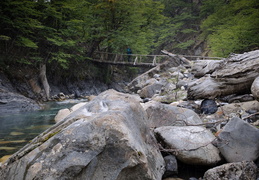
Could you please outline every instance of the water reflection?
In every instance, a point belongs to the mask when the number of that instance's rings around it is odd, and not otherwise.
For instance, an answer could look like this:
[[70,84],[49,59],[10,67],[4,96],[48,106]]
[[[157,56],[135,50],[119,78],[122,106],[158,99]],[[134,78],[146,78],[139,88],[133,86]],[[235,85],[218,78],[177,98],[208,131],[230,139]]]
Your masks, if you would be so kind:
[[10,114],[0,114],[0,158],[6,155],[10,155],[16,152],[31,140],[39,134],[54,124],[55,124],[54,118],[56,114],[60,109],[67,108],[71,108],[75,104],[86,100],[68,100],[70,101],[56,102],[49,102],[44,105],[44,110],[35,111],[31,112],[26,112]]

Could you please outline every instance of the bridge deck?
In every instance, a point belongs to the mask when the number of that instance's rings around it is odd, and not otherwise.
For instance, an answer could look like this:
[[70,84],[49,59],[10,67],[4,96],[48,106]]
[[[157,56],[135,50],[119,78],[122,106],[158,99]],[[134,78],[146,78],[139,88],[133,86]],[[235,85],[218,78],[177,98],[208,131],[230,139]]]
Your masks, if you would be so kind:
[[107,61],[95,59],[91,59],[91,61],[100,63],[114,65],[129,66],[144,67],[154,67],[158,65],[158,64],[147,63],[143,63],[139,62],[141,63],[128,62],[124,61],[126,62],[119,62]]
[[90,60],[96,62],[107,64],[116,65],[130,66],[143,67],[153,67],[158,65],[169,59],[171,59],[175,56],[176,57],[181,57],[185,58],[189,60],[205,60],[203,59],[210,60],[218,60],[223,58],[215,57],[193,56],[171,54],[171,56],[167,55],[151,55],[131,54],[132,55],[124,54],[119,54],[103,52],[95,52]]

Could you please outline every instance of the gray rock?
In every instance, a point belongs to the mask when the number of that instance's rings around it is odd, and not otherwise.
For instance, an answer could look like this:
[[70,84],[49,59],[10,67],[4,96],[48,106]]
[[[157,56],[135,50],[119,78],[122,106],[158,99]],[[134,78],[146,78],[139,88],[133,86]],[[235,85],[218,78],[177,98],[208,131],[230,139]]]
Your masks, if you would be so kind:
[[233,163],[224,164],[220,166],[207,170],[204,175],[204,180],[220,180],[218,179],[225,180],[256,180],[256,176],[257,168],[253,161],[244,161],[243,162],[239,162]]
[[186,88],[188,87],[188,81],[186,80],[180,80],[178,83],[177,81],[176,88],[181,88],[182,86]]
[[222,131],[218,136],[218,138],[216,142],[215,140],[215,144],[219,149],[221,153],[228,162],[229,162],[252,161],[257,159],[259,156],[259,140],[258,142],[259,136],[259,130],[251,125],[240,119],[236,117],[234,117],[225,125]]
[[196,113],[191,110],[184,108],[168,105],[153,101],[149,101],[151,102],[146,103],[143,105],[145,110],[146,110],[148,116],[149,122],[150,127],[171,126],[178,126],[191,125],[195,125],[203,123],[200,118]]
[[225,105],[220,107],[219,109],[218,107],[218,112],[216,113],[220,113],[223,114],[228,115],[232,113],[236,113],[244,111],[250,111],[252,110],[259,111],[259,102],[257,101],[251,101],[247,102],[237,103],[227,104]]
[[170,177],[178,173],[178,166],[177,161],[175,156],[171,155],[168,155],[164,157],[165,163],[165,172],[163,176],[163,178]]
[[251,87],[251,91],[254,97],[258,102],[259,100],[259,75],[253,82]]
[[62,120],[68,116],[68,115],[72,113],[68,108],[63,109],[59,110],[55,117],[54,118],[54,119],[56,123]]
[[156,180],[161,179],[164,172],[164,161],[162,156],[155,144],[155,139],[147,125],[147,116],[136,97],[128,94],[119,93],[113,90],[108,90],[95,98],[84,106],[75,111],[66,118],[53,126],[37,137],[29,144],[13,155],[0,169],[0,178],[18,180],[44,179],[53,180],[57,179],[90,180],[131,180],[135,179],[152,180]]
[[215,101],[211,99],[206,99],[202,101],[201,105],[200,109],[201,107],[201,113],[207,114],[211,114],[215,113],[218,109],[217,105]]
[[187,93],[184,89],[184,91],[182,90],[174,90],[176,91],[172,91],[167,93],[163,93],[163,92],[159,94],[165,94],[163,95],[155,94],[152,98],[152,100],[163,103],[168,104],[170,104],[177,101],[181,100],[186,99]]
[[176,157],[181,161],[187,164],[200,165],[213,165],[221,160],[218,149],[212,145],[212,142],[215,138],[212,133],[205,128],[200,126],[184,126],[180,127],[176,126],[166,126],[160,127],[155,129],[155,132],[158,138],[166,148],[171,149],[175,152]]
[[140,97],[145,98],[150,98],[154,95],[158,93],[160,93],[161,89],[164,85],[164,84],[157,82],[159,83],[153,83],[155,84],[148,85],[141,89],[141,91],[139,93]]

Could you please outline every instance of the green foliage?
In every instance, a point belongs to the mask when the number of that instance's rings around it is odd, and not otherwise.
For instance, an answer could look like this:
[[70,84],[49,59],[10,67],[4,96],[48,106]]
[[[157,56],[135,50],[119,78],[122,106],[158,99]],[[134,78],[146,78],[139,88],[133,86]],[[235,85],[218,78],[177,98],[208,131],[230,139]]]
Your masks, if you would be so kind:
[[0,35],[0,40],[3,41],[7,41],[11,39],[11,37],[3,35]]
[[178,43],[175,47],[176,48],[184,49],[188,49],[189,47],[195,43],[195,41],[193,40],[189,40],[187,41],[182,43]]
[[157,46],[161,49],[166,49],[172,51],[176,53],[180,53],[185,50],[190,48],[190,47],[194,42],[193,38],[194,34],[198,33],[199,29],[199,18],[198,20],[199,9],[198,4],[187,0],[161,0],[165,7],[163,13],[166,17],[166,18],[157,35]]
[[19,41],[18,42],[17,41],[18,45],[25,47],[36,49],[38,48],[37,44],[28,38],[24,37],[18,37]]
[[248,1],[244,0],[233,0],[226,2],[222,0],[219,7],[210,10],[214,0],[207,0],[203,6],[203,11],[211,14],[203,21],[202,25],[203,35],[208,41],[209,46],[211,51],[211,55],[217,56],[221,56],[225,57],[232,53],[240,53],[254,49],[259,47],[259,10],[259,2],[256,0],[252,0]]

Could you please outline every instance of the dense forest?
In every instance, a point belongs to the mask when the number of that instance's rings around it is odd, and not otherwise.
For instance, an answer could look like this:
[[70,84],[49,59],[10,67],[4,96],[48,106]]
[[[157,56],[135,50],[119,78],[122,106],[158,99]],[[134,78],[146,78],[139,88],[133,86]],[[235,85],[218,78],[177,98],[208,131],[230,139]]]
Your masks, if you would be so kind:
[[68,73],[90,78],[98,75],[99,71],[88,61],[94,51],[124,53],[127,46],[131,47],[134,53],[147,54],[158,53],[163,49],[176,53],[194,53],[195,48],[203,46],[201,51],[195,53],[225,57],[232,53],[240,53],[259,48],[259,0],[253,0],[140,0],[1,0],[0,5],[0,21],[1,25],[0,34],[0,71],[9,71],[9,67],[28,66],[37,69],[47,67],[47,72],[60,73],[64,75]]

